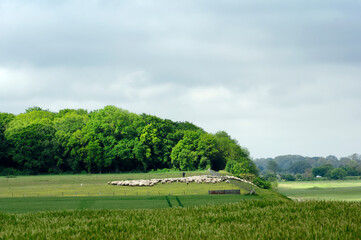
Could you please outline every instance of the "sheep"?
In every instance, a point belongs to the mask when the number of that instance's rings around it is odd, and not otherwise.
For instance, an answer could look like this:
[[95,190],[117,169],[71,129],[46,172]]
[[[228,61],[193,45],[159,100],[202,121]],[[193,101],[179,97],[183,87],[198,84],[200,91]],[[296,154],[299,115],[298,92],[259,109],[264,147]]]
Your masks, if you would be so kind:
[[252,182],[236,177],[232,176],[216,177],[218,176],[202,175],[204,176],[195,176],[179,178],[169,178],[161,179],[139,180],[133,180],[117,181],[109,182],[107,183],[111,185],[126,186],[153,186],[159,183],[166,184],[164,183],[182,182],[188,184],[191,182],[194,182],[199,184],[202,183],[211,183],[213,184],[223,182],[230,183],[230,180],[234,180],[244,182],[252,185],[255,186]]

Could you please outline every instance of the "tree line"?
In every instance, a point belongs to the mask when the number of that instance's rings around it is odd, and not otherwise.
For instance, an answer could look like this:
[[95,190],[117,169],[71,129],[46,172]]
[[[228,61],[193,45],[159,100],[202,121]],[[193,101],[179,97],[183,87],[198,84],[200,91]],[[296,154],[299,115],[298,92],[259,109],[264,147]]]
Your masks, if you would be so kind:
[[299,180],[311,180],[316,177],[319,178],[342,179],[348,176],[361,176],[361,155],[356,153],[349,156],[338,159],[336,156],[330,155],[326,157],[306,157],[298,155],[290,155],[278,156],[274,158],[255,159],[255,163],[264,177],[267,179],[275,179],[276,177],[290,181]]
[[84,172],[92,173],[109,172],[146,171],[167,168],[186,170],[206,169],[211,168],[215,170],[224,169],[229,160],[238,165],[239,171],[243,173],[257,174],[257,168],[250,158],[248,150],[242,147],[223,130],[214,134],[208,133],[201,128],[189,122],[176,122],[146,114],[137,114],[112,106],[107,106],[102,109],[89,112],[83,109],[64,109],[57,112],[53,112],[36,107],[29,108],[23,113],[16,115],[9,113],[0,113],[0,171],[1,175],[11,174],[77,173]]

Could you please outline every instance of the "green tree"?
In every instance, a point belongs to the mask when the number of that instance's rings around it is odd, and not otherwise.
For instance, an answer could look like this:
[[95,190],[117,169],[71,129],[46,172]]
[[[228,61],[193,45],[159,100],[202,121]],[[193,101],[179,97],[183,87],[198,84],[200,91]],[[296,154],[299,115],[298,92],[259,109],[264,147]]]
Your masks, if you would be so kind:
[[347,174],[345,170],[341,168],[336,168],[330,171],[330,178],[333,179],[343,179],[345,178]]
[[311,168],[311,166],[307,161],[303,160],[295,162],[293,162],[289,168],[289,171],[295,174],[300,173],[304,173],[306,169]]
[[225,165],[230,161],[235,161],[239,163],[239,166],[235,167],[238,169],[237,172],[241,171],[241,168],[243,173],[248,173],[257,175],[258,171],[256,166],[250,157],[249,152],[246,148],[241,147],[236,140],[232,139],[226,132],[222,131],[215,133],[215,136],[217,140],[217,144],[221,157],[220,157]]
[[53,142],[55,130],[52,126],[40,124],[36,123],[37,124],[32,124],[18,130],[10,135],[8,135],[8,139],[13,142],[12,154],[14,161],[20,166],[20,170],[24,170],[31,173],[40,173],[53,172],[56,168],[54,161],[54,159],[58,158],[57,151],[57,145]]
[[[199,162],[198,159],[199,153],[197,152],[198,144],[202,132],[198,131],[194,132],[195,131],[189,131],[189,130],[184,132],[184,136],[183,137],[173,148],[171,154],[171,159],[172,167],[183,170],[185,170],[184,167],[189,165],[183,163],[186,162],[190,163],[190,157],[187,156],[191,156],[192,156],[192,162],[196,165],[192,168],[195,169],[199,166]],[[188,151],[183,151],[183,150],[187,150]],[[186,159],[185,156],[186,156],[188,157]]]
[[54,121],[54,127],[56,130],[55,137],[61,149],[61,157],[57,163],[57,167],[62,171],[66,171],[79,172],[84,169],[85,162],[83,156],[85,145],[83,140],[82,129],[85,127],[88,120],[89,119],[87,114],[84,114],[75,110],[71,111],[61,111],[62,113],[57,115]]
[[220,151],[219,152],[217,140],[215,136],[211,134],[205,133],[200,136],[197,147],[196,152],[199,157],[199,162],[198,160],[194,163],[199,165],[195,167],[201,168],[208,165],[207,162],[209,161],[213,170],[220,170],[225,168],[226,163],[223,158]]
[[56,162],[59,158],[59,150],[58,145],[54,138],[55,132],[53,125],[53,121],[55,114],[47,111],[42,111],[34,110],[27,113],[17,115],[9,124],[5,132],[5,136],[10,142],[13,147],[11,148],[10,152],[13,159],[18,165],[21,171],[23,170],[34,173],[57,172]]
[[[138,122],[139,115],[131,114],[127,110],[123,110],[113,106],[107,106],[102,109],[90,113],[89,120],[83,130],[83,138],[86,145],[85,149],[86,151],[85,161],[87,166],[87,170],[96,172],[103,171],[109,171],[120,168],[123,165],[121,160],[124,155],[118,155],[119,151],[116,151],[115,148],[122,139],[128,139],[133,140],[137,137],[139,129]],[[118,166],[114,165],[118,164]]]
[[12,114],[4,113],[0,113],[0,168],[3,167],[15,167],[14,163],[11,158],[9,151],[11,147],[10,142],[6,139],[5,135],[5,131],[9,123],[13,120],[15,116]]
[[278,164],[273,160],[270,160],[268,163],[267,168],[270,172],[275,173],[277,173],[279,170]]
[[312,171],[313,176],[319,176],[317,175],[324,177],[330,176],[329,175],[330,171],[333,169],[332,165],[328,164],[327,165],[323,165],[318,167],[313,168]]

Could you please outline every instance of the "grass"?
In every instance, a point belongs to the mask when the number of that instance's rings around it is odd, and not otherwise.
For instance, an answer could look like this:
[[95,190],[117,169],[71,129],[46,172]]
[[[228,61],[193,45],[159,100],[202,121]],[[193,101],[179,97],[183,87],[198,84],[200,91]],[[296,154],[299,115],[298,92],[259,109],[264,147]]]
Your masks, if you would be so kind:
[[[189,186],[182,184],[160,184],[151,188],[141,187],[125,187],[109,185],[106,183],[110,181],[121,180],[148,179],[155,178],[181,177],[183,172],[171,172],[135,173],[113,174],[72,175],[51,175],[29,176],[21,176],[13,178],[0,177],[0,197],[48,197],[55,196],[59,197],[66,196],[128,196],[138,196],[140,195],[147,196],[175,194],[206,194],[208,190],[212,190],[214,186],[207,184],[189,184]],[[208,171],[196,171],[192,172],[186,172],[186,176],[201,175],[208,174]],[[220,189],[228,189],[230,184],[223,183],[217,186]]]
[[79,210],[86,209],[90,210],[107,209],[149,209],[175,207],[188,207],[206,205],[221,204],[246,200],[259,200],[263,198],[259,196],[235,195],[187,195],[183,196],[147,196],[109,197],[65,197],[61,198],[57,197],[47,197],[39,198],[35,197],[17,198],[0,198],[0,212],[17,213],[26,213],[44,211],[75,210]]
[[[115,180],[161,178],[168,177],[178,177],[183,174],[180,172],[168,172],[170,173],[128,174],[77,175],[56,175],[28,176],[13,178],[0,178],[0,211],[15,213],[23,213],[41,211],[74,210],[85,209],[132,209],[155,208],[163,208],[175,206],[185,207],[235,202],[245,199],[283,199],[281,195],[275,192],[261,189],[256,190],[257,196],[247,196],[253,186],[236,181],[218,183],[214,184],[180,183],[160,184],[150,187],[136,187],[108,185],[107,182]],[[221,190],[224,189],[239,189],[242,195],[224,195],[218,196],[212,195],[208,195],[208,190]],[[185,176],[199,175],[209,173],[206,171],[187,172]]]
[[[361,233],[361,202],[324,202],[314,201],[304,202],[259,200],[257,201],[239,201],[235,203],[194,207],[180,207],[152,209],[122,210],[82,210],[47,212],[42,212],[26,214],[18,214],[0,213],[0,239],[171,239],[288,239],[360,239]],[[170,198],[171,204],[176,206],[177,200]],[[186,200],[179,197],[180,202],[185,205]]]
[[315,181],[293,182],[285,182],[279,183],[278,188],[279,192],[287,196],[292,199],[303,200],[309,200],[311,199],[318,200],[357,201],[361,201],[361,180],[339,180],[335,181]]

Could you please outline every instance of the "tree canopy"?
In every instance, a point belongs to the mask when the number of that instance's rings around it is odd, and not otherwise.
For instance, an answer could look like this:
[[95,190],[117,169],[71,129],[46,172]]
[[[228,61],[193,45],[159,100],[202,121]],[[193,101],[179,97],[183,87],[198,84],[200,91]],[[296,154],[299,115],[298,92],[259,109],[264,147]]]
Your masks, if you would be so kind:
[[146,114],[139,115],[113,106],[107,106],[102,109],[89,112],[83,109],[64,109],[57,112],[52,112],[36,107],[28,108],[24,113],[16,115],[5,113],[0,113],[0,170],[7,168],[12,168],[24,173],[32,174],[49,173],[78,173],[83,171],[90,172],[146,171],[154,169],[170,168],[182,170],[191,170],[211,168],[215,170],[224,169],[228,162],[232,162],[238,173],[257,173],[257,169],[251,160],[247,149],[242,147],[225,132],[221,131],[214,134],[208,133],[201,128],[189,122],[176,122]]

